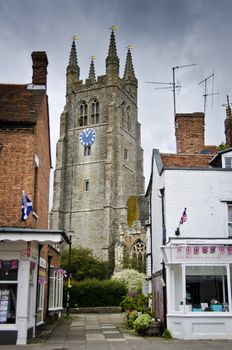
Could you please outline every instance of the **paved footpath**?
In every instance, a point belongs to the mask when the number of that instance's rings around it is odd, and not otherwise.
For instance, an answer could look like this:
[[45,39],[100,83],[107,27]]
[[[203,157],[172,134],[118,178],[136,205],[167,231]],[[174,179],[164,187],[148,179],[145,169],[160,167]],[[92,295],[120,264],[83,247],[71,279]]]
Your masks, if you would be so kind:
[[125,327],[125,314],[78,314],[68,319],[64,319],[60,321],[46,340],[41,343],[35,343],[24,346],[9,346],[1,345],[0,350],[19,350],[23,349],[32,350],[105,350],[215,350],[228,350],[232,349],[232,341],[198,341],[166,340],[160,337],[143,337],[137,336]]

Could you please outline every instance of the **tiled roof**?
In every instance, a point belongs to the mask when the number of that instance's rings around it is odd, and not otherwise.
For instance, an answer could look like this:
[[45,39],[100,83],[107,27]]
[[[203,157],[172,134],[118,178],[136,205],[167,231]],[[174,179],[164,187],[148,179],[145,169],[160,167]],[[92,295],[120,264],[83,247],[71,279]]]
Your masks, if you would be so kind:
[[163,164],[165,168],[209,168],[209,162],[213,157],[213,155],[191,154],[160,154]]
[[36,90],[28,89],[26,85],[20,85],[0,84],[0,124],[30,124],[32,125],[36,123],[38,115],[41,102],[46,92],[45,90]]

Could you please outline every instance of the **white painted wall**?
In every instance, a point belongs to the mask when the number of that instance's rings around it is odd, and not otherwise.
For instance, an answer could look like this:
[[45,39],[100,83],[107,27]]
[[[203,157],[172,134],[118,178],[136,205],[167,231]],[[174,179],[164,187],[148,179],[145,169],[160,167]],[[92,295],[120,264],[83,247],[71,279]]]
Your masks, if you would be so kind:
[[171,237],[175,237],[175,231],[178,226],[182,214],[185,207],[187,208],[187,220],[180,228],[181,237],[191,238],[192,237],[228,238],[228,213],[226,200],[232,200],[232,171],[214,169],[196,170],[164,170],[160,176],[154,160],[153,177],[152,200],[152,218],[153,244],[153,272],[157,271],[161,269],[161,252],[159,248],[162,244],[162,222],[161,199],[158,192],[159,188],[165,187],[165,215],[167,238]]
[[223,199],[228,199],[232,200],[232,171],[194,170],[170,170],[165,172],[165,187],[166,197],[165,195],[167,236],[174,236],[176,227],[179,225],[180,218],[185,207],[187,208],[187,220],[184,224],[180,226],[181,236],[186,237],[212,237],[224,238],[228,237],[228,212],[226,202],[220,201]]

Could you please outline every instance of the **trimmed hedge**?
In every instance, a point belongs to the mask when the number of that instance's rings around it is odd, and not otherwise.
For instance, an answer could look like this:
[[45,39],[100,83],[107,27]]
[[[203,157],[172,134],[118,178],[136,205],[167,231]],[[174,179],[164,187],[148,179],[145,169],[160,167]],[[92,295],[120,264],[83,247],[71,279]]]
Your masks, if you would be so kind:
[[[111,306],[119,306],[122,300],[122,297],[127,294],[127,288],[125,283],[119,281],[113,280],[99,280],[94,279],[90,280],[86,280],[78,282],[76,281],[72,281],[72,286],[69,290],[70,298],[70,308],[81,307],[88,307]],[[66,307],[67,287],[67,283],[65,283],[64,288],[64,297],[63,301],[64,307]]]

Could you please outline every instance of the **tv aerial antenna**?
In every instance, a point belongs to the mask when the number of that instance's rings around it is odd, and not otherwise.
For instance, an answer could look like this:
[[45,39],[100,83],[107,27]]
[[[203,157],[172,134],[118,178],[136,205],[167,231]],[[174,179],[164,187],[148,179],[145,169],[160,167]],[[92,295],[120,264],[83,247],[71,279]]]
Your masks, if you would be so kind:
[[229,96],[228,94],[227,97],[227,103],[226,104],[222,104],[222,106],[226,107],[226,109],[228,112],[229,116],[231,116],[231,109],[232,103],[230,103]]
[[175,118],[176,112],[176,92],[177,88],[179,93],[180,88],[183,87],[178,81],[176,84],[176,80],[175,71],[176,69],[188,67],[194,66],[197,64],[189,64],[187,65],[183,65],[172,67],[172,73],[173,81],[171,82],[159,82],[147,81],[146,83],[156,84],[160,85],[164,85],[156,88],[155,88],[156,90],[165,89],[169,90],[172,89],[173,95],[174,114],[174,118]]
[[[215,93],[213,92],[214,90],[214,75],[215,77],[214,71],[213,73],[204,79],[200,82],[199,81],[199,85],[203,84],[204,82],[204,92],[203,96],[204,100],[204,115],[206,115],[206,110],[207,100],[208,96],[212,96],[212,104],[213,102],[213,96],[215,95],[219,95],[219,92]],[[208,85],[208,80],[212,78],[213,79],[212,88],[212,93],[208,93],[208,88],[207,83]]]
[[198,65],[194,63],[194,64],[181,65],[179,66],[172,67],[173,83],[173,93],[174,109],[174,119],[176,115],[176,97],[175,88],[176,90],[175,85],[176,87],[175,78],[175,71],[176,69],[185,68],[193,66],[194,66]]

